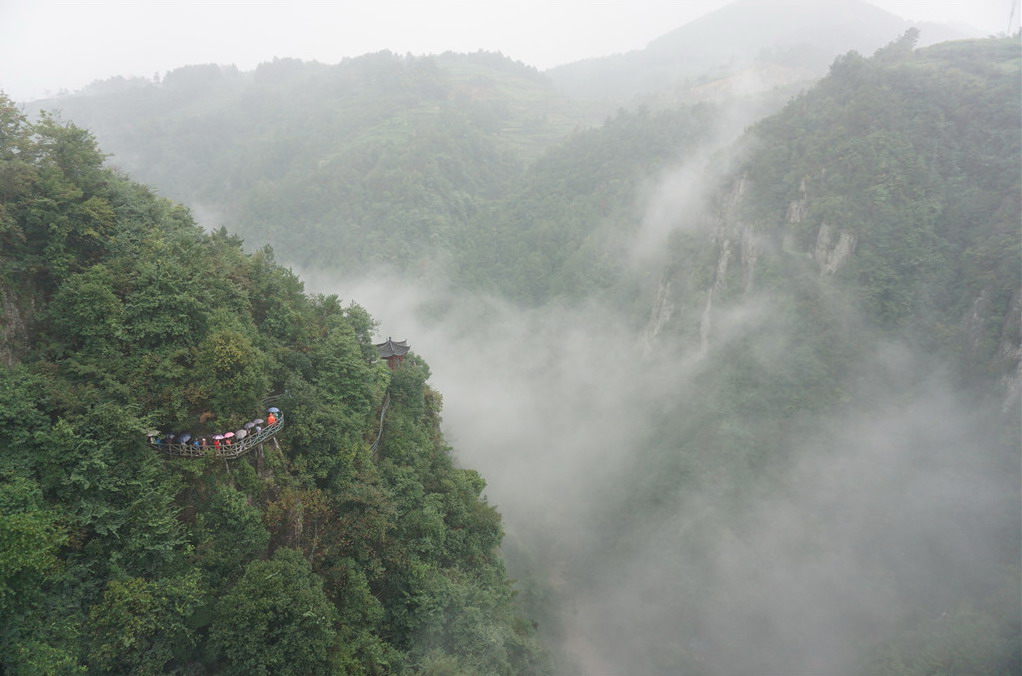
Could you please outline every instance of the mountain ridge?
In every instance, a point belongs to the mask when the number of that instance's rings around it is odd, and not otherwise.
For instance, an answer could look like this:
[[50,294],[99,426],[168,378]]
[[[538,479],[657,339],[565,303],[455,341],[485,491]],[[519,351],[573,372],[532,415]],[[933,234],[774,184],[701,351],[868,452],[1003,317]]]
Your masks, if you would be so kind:
[[755,61],[798,66],[797,76],[805,83],[822,75],[835,57],[851,50],[869,54],[912,27],[923,27],[923,45],[970,36],[938,24],[914,24],[862,0],[821,3],[804,0],[739,0],[666,33],[640,49],[608,57],[599,57],[557,67],[546,72],[557,85],[573,95],[585,98],[610,98],[619,102],[677,86],[687,79],[710,73],[720,76]]

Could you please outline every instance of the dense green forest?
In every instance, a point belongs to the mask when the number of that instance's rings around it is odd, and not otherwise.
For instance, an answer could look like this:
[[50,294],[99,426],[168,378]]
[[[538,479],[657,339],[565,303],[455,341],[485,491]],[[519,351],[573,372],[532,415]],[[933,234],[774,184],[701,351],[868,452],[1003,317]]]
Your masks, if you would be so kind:
[[[106,674],[545,673],[532,624],[520,615],[498,549],[502,536],[500,515],[481,497],[485,482],[475,471],[455,468],[439,428],[442,397],[428,386],[429,366],[414,354],[393,372],[378,360],[371,338],[375,324],[365,309],[332,296],[307,296],[299,279],[263,249],[249,256],[234,235],[202,232],[186,209],[103,167],[104,156],[86,131],[48,118],[29,124],[7,98],[0,105],[0,296],[3,308],[0,395],[0,672],[10,674]],[[213,434],[261,415],[270,395],[286,421],[277,442],[238,460],[165,458],[146,443],[146,432]],[[385,399],[382,443],[371,452]]]
[[[637,445],[627,476],[614,477],[631,488],[599,514],[603,530],[620,534],[619,565],[591,570],[590,586],[631,565],[664,584],[632,659],[644,674],[690,669],[691,673],[1014,674],[1022,668],[1019,646],[1019,598],[1020,324],[1020,210],[1022,142],[1019,81],[1022,58],[1017,39],[956,42],[915,51],[912,31],[869,59],[852,52],[836,61],[826,79],[750,130],[740,146],[719,159],[720,186],[708,206],[679,211],[664,265],[643,305],[650,344],[676,357],[697,353],[693,366],[672,369],[680,381]],[[666,622],[692,640],[685,649],[662,650]],[[671,573],[631,559],[632,548],[640,549]],[[854,650],[830,644],[837,635],[860,643]],[[679,531],[668,543],[658,537],[663,528]],[[953,475],[956,488],[945,491],[938,484]],[[732,537],[732,550],[708,554]],[[882,602],[866,589],[886,589]],[[636,595],[656,586],[639,584]]]
[[[1022,666],[1019,648],[1020,449],[1022,445],[1018,376],[1022,294],[1019,290],[1022,139],[1019,80],[1022,52],[1016,39],[954,42],[917,50],[912,31],[867,58],[852,52],[836,60],[827,78],[749,130],[737,145],[713,157],[696,177],[683,169],[713,108],[621,114],[598,129],[577,134],[527,169],[520,191],[479,222],[481,273],[472,283],[557,312],[601,298],[596,317],[570,313],[551,335],[573,337],[571,355],[592,364],[570,376],[622,395],[590,416],[563,411],[566,431],[553,443],[566,445],[601,418],[643,421],[623,446],[583,449],[574,470],[595,498],[580,520],[594,537],[567,545],[555,535],[532,532],[526,566],[555,572],[549,590],[583,620],[536,598],[533,611],[543,626],[565,628],[559,638],[595,665],[645,674],[1016,674]],[[688,181],[704,180],[703,194],[674,202],[664,220],[663,245],[635,258],[635,243],[650,222],[650,194],[660,178],[670,190],[672,163]],[[619,355],[588,347],[614,323],[633,327],[643,348],[622,341]],[[621,459],[616,471],[593,471],[589,457]]]
[[[563,377],[541,376],[532,396],[558,409],[565,431],[546,434],[543,445],[564,451],[548,465],[574,462],[566,478],[583,483],[592,503],[550,500],[551,508],[577,510],[578,532],[528,530],[519,565],[548,572],[544,594],[529,595],[534,616],[588,666],[632,673],[861,675],[1016,674],[1020,672],[1020,425],[1019,369],[1022,298],[1019,287],[1022,175],[1021,51],[1017,39],[963,41],[915,50],[911,31],[868,58],[853,52],[835,61],[828,76],[694,172],[684,170],[694,144],[680,130],[714,109],[623,113],[598,129],[577,134],[528,168],[518,198],[502,203],[479,228],[496,243],[477,282],[556,315],[543,323],[519,313],[549,358],[535,362]],[[657,181],[672,190],[672,160],[684,178],[706,186],[662,215],[662,245],[636,258],[635,244],[650,222]],[[623,325],[632,328],[636,340],[600,341]],[[591,427],[609,437],[572,450]],[[543,261],[516,278],[515,260]],[[620,393],[606,406],[588,389]],[[520,383],[511,367],[502,372],[513,391]],[[624,441],[612,433],[617,426],[630,430]]]
[[247,73],[214,64],[184,67],[166,74],[160,81],[115,79],[94,84],[81,95],[55,101],[63,116],[93,131],[114,156],[113,163],[132,172],[133,178],[162,188],[166,195],[193,205],[203,220],[229,224],[250,241],[268,244],[289,263],[310,267],[335,267],[349,275],[383,264],[422,272],[455,248],[465,222],[484,204],[507,191],[526,163],[587,120],[582,110],[558,94],[538,71],[493,52],[405,58],[385,51],[331,65],[281,58]]
[[[1018,38],[958,41],[918,49],[911,30],[868,57],[851,51],[833,62],[828,75],[731,143],[720,127],[734,111],[709,103],[622,109],[598,126],[533,70],[491,53],[420,58],[377,54],[331,66],[279,60],[247,74],[212,66],[176,70],[161,81],[111,81],[59,102],[65,116],[112,140],[120,164],[250,242],[250,253],[225,229],[202,235],[183,210],[108,172],[86,133],[45,118],[30,126],[8,108],[0,220],[4,269],[5,425],[17,495],[3,513],[29,524],[11,582],[37,595],[8,594],[10,671],[21,674],[29,654],[101,671],[114,659],[96,634],[167,657],[155,669],[253,671],[242,656],[259,652],[227,628],[262,611],[246,604],[277,569],[301,570],[290,597],[308,599],[309,617],[328,617],[305,658],[329,660],[338,672],[529,673],[547,669],[536,643],[545,640],[558,673],[847,676],[1013,675],[1020,673],[1020,416],[1022,57]],[[539,638],[517,613],[496,547],[502,527],[474,472],[453,469],[439,432],[439,400],[421,358],[393,373],[371,362],[373,321],[360,307],[303,293],[301,281],[276,264],[263,242],[283,261],[334,280],[367,277],[396,296],[418,290],[429,321],[404,315],[437,350],[430,363],[465,373],[460,431],[515,535],[504,546]],[[204,412],[233,423],[257,412],[264,396],[281,393],[287,424],[282,452],[232,465],[161,460],[141,440],[148,426],[187,428]],[[367,453],[387,389],[393,397],[380,458]]]

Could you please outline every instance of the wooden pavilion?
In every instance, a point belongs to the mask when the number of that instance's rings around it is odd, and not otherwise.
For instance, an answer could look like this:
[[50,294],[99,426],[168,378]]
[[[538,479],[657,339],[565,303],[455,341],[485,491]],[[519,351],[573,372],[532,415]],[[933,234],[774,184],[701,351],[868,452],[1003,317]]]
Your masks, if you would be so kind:
[[376,345],[381,358],[386,359],[390,368],[395,369],[399,367],[403,362],[406,354],[410,348],[406,340],[402,341],[393,341],[389,336],[387,341]]

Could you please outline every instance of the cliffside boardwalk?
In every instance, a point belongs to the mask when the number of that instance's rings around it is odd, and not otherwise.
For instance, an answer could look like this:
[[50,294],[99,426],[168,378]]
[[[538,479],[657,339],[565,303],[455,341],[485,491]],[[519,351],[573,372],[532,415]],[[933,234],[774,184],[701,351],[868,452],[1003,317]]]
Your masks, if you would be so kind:
[[[161,453],[173,457],[201,458],[211,454],[214,458],[235,459],[245,455],[273,438],[283,428],[283,415],[279,413],[278,409],[274,408],[278,416],[274,423],[265,427],[258,432],[237,440],[230,444],[197,446],[193,441],[188,443],[169,443],[150,440],[150,445]],[[399,368],[410,348],[406,341],[394,341],[389,338],[385,342],[376,345],[381,357],[387,360],[389,366],[392,370]],[[377,454],[383,435],[384,420],[391,402],[390,393],[388,389],[380,412],[378,429],[378,433],[370,448],[371,453]],[[264,405],[281,396],[277,395],[264,401]]]
[[379,427],[377,436],[370,448],[371,453],[376,455],[378,451],[379,445],[382,439],[384,426],[384,419],[391,403],[390,392],[388,391],[381,409],[379,420]]
[[197,447],[190,443],[183,444],[151,443],[152,447],[169,456],[197,458],[205,457],[208,451],[218,458],[233,459],[240,457],[257,448],[274,437],[283,428],[283,419],[281,416],[275,423],[264,428],[259,432],[246,437],[229,445],[221,445],[218,449],[210,445]]

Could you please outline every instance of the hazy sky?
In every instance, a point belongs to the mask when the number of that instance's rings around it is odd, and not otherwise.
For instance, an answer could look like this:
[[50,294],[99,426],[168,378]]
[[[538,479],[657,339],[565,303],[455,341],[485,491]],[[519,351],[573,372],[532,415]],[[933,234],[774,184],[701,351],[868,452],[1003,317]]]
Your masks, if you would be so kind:
[[[494,50],[541,69],[585,58],[642,48],[651,40],[725,4],[730,0],[600,0],[346,0],[327,2],[152,1],[110,1],[0,0],[0,87],[16,100],[29,100],[114,76],[150,76],[185,65],[200,63],[234,64],[246,71],[274,57],[293,57],[333,64],[343,58],[381,50],[416,54]],[[967,23],[987,32],[1006,31],[1015,0],[877,0],[873,3],[911,20]]]

